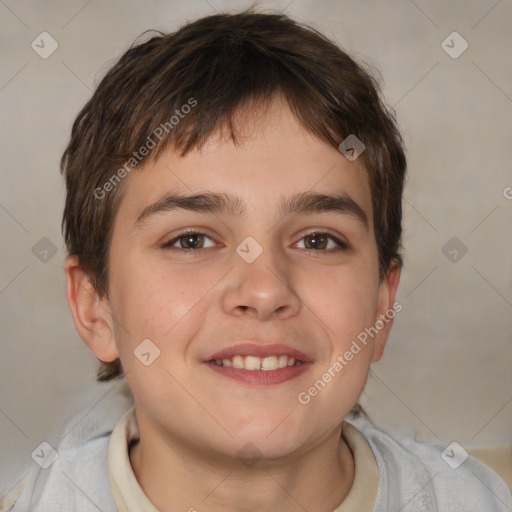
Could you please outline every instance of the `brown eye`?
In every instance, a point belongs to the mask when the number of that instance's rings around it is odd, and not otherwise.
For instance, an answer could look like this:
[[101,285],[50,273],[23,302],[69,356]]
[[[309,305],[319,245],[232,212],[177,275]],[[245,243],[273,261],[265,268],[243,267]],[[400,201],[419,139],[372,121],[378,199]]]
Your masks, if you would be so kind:
[[200,235],[196,234],[188,234],[183,236],[179,237],[179,241],[181,242],[182,248],[193,249],[201,248],[203,245],[203,240]]
[[323,232],[313,232],[304,236],[300,241],[304,240],[304,247],[299,247],[306,249],[312,249],[315,251],[324,251],[329,252],[333,251],[346,249],[348,248],[347,244],[341,241],[337,238],[327,233]]
[[[205,239],[211,240],[213,242],[213,240],[205,234],[197,232],[187,232],[189,233],[184,233],[165,243],[162,247],[165,248],[172,248],[186,250],[193,250],[205,248]],[[212,247],[216,244],[212,243],[212,244],[207,247]]]
[[328,237],[323,234],[318,234],[314,233],[307,236],[303,238],[306,240],[306,244],[305,244],[307,248],[320,249],[325,249],[327,246]]

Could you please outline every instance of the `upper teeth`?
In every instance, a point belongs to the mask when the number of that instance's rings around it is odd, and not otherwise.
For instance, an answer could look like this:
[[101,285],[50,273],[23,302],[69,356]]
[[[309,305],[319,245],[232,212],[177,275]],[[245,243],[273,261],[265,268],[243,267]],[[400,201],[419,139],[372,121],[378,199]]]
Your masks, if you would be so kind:
[[220,366],[233,367],[238,369],[253,370],[273,370],[279,368],[283,368],[287,366],[293,366],[296,362],[295,358],[284,355],[276,356],[278,355],[273,355],[262,358],[253,356],[245,356],[237,355],[229,359],[216,359],[215,363]]

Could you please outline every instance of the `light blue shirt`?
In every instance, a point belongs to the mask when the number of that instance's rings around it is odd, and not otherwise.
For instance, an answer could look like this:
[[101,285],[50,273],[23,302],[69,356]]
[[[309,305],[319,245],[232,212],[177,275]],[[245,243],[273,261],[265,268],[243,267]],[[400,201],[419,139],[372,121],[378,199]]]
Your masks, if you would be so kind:
[[[349,416],[345,419],[357,429],[349,429],[353,437],[352,441],[364,438],[373,452],[378,476],[375,490],[367,489],[375,495],[373,508],[353,508],[359,512],[512,512],[512,495],[506,484],[490,468],[471,456],[458,466],[456,449],[441,457],[445,447],[432,443],[420,442],[410,437],[394,438],[364,420]],[[34,462],[31,467],[23,490],[11,512],[118,512],[111,489],[108,457],[111,434],[133,406],[132,397],[119,389],[109,394],[101,408],[94,408],[86,414],[87,408],[72,418],[61,432],[69,432],[56,448],[58,457],[47,469],[43,469]],[[355,452],[356,463],[361,454]],[[338,510],[346,511],[342,503]]]

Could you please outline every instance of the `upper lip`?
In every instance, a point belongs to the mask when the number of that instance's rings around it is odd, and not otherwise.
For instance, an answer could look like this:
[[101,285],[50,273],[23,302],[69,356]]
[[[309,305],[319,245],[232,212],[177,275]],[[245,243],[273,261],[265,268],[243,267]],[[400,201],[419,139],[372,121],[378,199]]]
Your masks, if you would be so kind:
[[206,362],[217,359],[229,359],[237,355],[245,356],[266,357],[274,355],[287,355],[303,362],[312,362],[312,359],[301,351],[282,343],[272,344],[246,342],[242,342],[230,346],[214,353],[206,359]]

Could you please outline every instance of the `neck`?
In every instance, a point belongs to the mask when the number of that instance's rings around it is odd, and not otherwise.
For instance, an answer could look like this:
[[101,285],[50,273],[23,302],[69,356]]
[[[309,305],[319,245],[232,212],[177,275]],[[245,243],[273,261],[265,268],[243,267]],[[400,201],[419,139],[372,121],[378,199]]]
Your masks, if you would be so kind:
[[[340,427],[307,451],[277,460],[255,460],[253,464],[243,464],[239,458],[207,457],[192,447],[169,440],[162,446],[155,442],[155,436],[141,436],[141,441],[131,447],[129,457],[135,475],[144,493],[160,512],[170,512],[175,510],[221,512],[269,512],[277,510],[284,511],[332,512],[348,495],[354,479],[354,463],[351,451],[343,438]],[[148,437],[154,442],[144,443]]]

